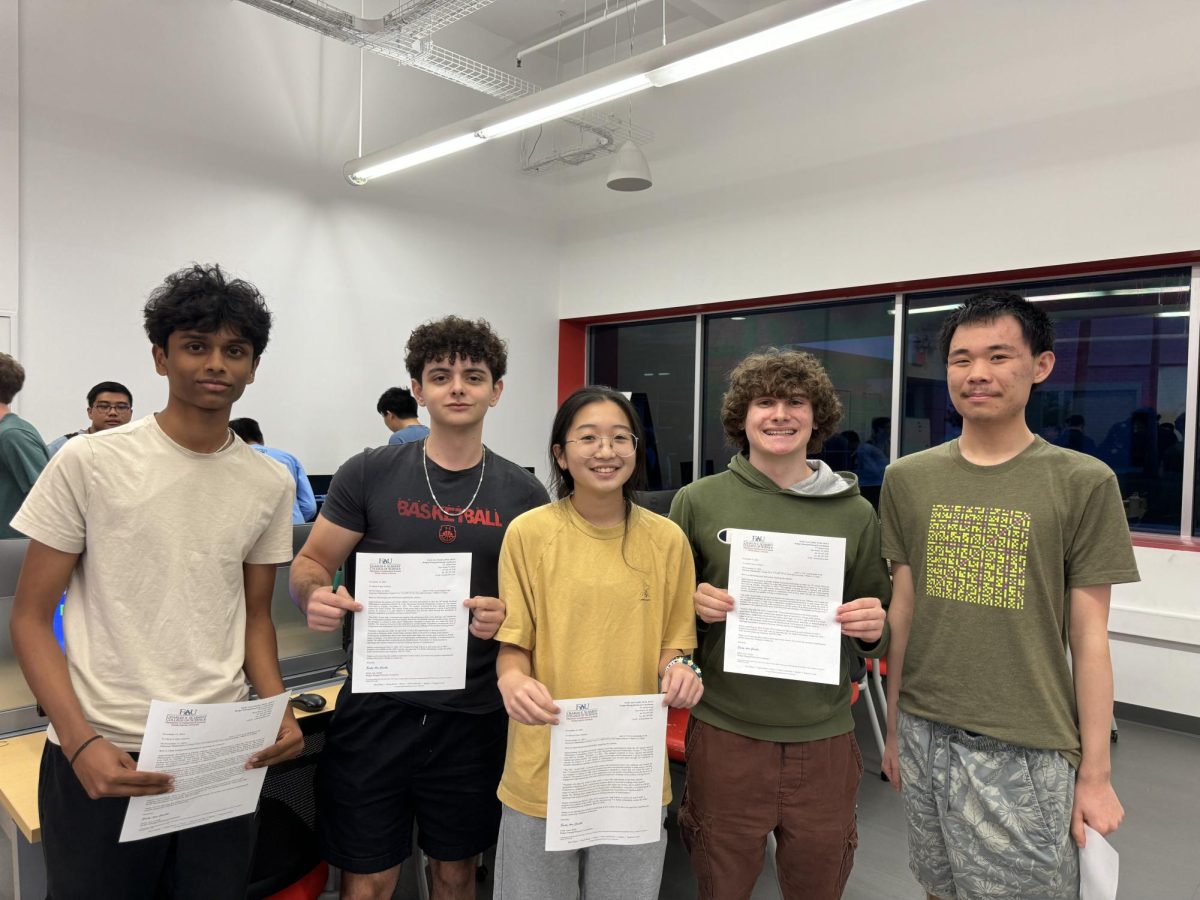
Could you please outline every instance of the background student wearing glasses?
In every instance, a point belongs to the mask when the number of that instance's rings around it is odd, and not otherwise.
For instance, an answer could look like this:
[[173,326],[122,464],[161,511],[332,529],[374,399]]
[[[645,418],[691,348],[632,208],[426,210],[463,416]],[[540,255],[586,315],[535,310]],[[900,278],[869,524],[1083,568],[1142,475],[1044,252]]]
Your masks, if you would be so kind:
[[[521,515],[509,528],[500,558],[500,588],[509,612],[496,637],[501,643],[497,665],[499,685],[510,718],[508,755],[498,794],[504,805],[497,854],[497,897],[533,900],[579,896],[583,900],[655,900],[659,895],[667,834],[661,829],[656,843],[598,846],[566,851],[545,851],[550,732],[560,710],[554,699],[663,693],[665,705],[688,709],[704,694],[699,670],[688,655],[695,646],[695,620],[691,600],[695,574],[687,539],[675,524],[634,504],[634,492],[646,479],[646,457],[640,423],[629,401],[619,392],[596,386],[578,389],[559,409],[552,428],[550,451],[557,502]],[[663,816],[670,799],[670,776],[664,759]]]
[[116,381],[104,381],[91,388],[87,395],[87,407],[86,412],[90,420],[90,425],[75,432],[64,434],[48,444],[47,448],[51,457],[73,437],[84,434],[90,434],[128,424],[132,416],[132,394],[128,388]]

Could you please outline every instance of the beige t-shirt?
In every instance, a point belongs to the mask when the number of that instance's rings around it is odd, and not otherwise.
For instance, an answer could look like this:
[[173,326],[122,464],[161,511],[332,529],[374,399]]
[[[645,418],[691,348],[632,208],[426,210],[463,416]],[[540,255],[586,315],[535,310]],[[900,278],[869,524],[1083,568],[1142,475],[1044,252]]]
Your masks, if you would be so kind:
[[245,699],[249,693],[243,672],[246,614],[242,564],[283,564],[292,557],[291,518],[294,484],[287,470],[236,439],[217,453],[199,454],[177,445],[160,429],[153,415],[127,425],[69,441],[52,459],[14,519],[15,529],[56,550],[81,554],[70,579],[64,613],[64,631],[69,674],[88,724],[123,750],[139,749],[151,698],[183,703],[233,702]]
[[[600,529],[585,521],[566,500],[529,511],[513,521],[506,534],[500,558],[500,595],[507,605],[507,616],[495,639],[531,651],[533,677],[545,685],[555,700],[599,696],[649,694],[658,692],[658,662],[662,649],[677,648],[689,653],[697,644],[692,597],[695,587],[694,563],[688,542],[677,524],[635,506],[627,536],[623,524]],[[546,817],[550,729],[510,721],[506,763],[498,794],[503,803],[529,816]],[[669,770],[664,766],[663,805],[670,802]]]

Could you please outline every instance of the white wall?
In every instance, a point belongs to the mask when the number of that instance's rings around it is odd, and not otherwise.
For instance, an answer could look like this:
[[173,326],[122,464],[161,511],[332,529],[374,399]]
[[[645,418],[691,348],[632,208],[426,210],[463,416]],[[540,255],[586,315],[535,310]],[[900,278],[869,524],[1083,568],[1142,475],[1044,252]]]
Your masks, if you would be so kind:
[[656,186],[635,197],[594,190],[582,169],[568,186],[575,212],[568,222],[562,270],[562,316],[571,317],[986,271],[1200,248],[1200,67],[1195,64],[1200,5],[1191,0],[1057,0],[1051,4],[981,0],[970,3],[925,3],[728,70],[637,96],[634,113],[658,138],[646,148]]
[[[101,379],[121,380],[135,392],[135,414],[147,414],[163,404],[166,382],[154,375],[139,313],[147,294],[166,273],[193,260],[216,261],[259,285],[277,317],[258,377],[234,412],[258,418],[269,442],[298,454],[311,473],[330,472],[351,453],[388,437],[373,407],[384,387],[407,383],[402,360],[403,341],[416,323],[449,313],[487,317],[510,343],[510,372],[504,397],[489,419],[486,441],[498,452],[544,470],[542,442],[555,404],[557,272],[553,229],[534,191],[515,175],[514,148],[504,145],[476,150],[470,165],[454,169],[432,165],[417,178],[354,189],[341,178],[342,163],[357,155],[358,51],[229,0],[166,3],[144,0],[85,5],[67,0],[23,0],[21,11],[21,358],[29,373],[21,412],[49,438],[84,425],[85,390]],[[366,151],[491,105],[482,95],[372,57],[368,57]]]
[[19,156],[18,133],[19,48],[18,39],[18,6],[15,0],[0,3],[0,309],[16,310],[18,294]]
[[1114,665],[1116,699],[1126,703],[1200,717],[1200,609],[1197,605],[1197,586],[1200,582],[1200,552],[1137,547],[1135,551],[1142,580],[1135,584],[1114,586],[1110,622],[1111,643]]

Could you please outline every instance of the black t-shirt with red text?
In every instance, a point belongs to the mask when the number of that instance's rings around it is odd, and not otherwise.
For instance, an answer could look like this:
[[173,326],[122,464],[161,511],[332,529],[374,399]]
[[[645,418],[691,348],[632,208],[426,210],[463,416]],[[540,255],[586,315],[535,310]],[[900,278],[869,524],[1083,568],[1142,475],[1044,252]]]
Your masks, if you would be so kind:
[[[510,522],[520,514],[549,502],[545,487],[528,471],[486,449],[484,462],[471,468],[453,473],[426,459],[430,486],[447,515],[433,501],[423,467],[423,441],[367,449],[344,462],[333,478],[320,514],[333,524],[363,534],[355,553],[420,553],[455,552],[472,554],[471,596],[498,596],[498,562],[504,534]],[[496,685],[495,665],[498,646],[494,640],[484,641],[469,635],[465,689],[393,693],[388,695],[420,708],[480,713],[502,709],[503,703]],[[457,512],[467,506],[478,484],[478,493],[468,510]],[[353,579],[348,579],[347,588],[354,594]]]

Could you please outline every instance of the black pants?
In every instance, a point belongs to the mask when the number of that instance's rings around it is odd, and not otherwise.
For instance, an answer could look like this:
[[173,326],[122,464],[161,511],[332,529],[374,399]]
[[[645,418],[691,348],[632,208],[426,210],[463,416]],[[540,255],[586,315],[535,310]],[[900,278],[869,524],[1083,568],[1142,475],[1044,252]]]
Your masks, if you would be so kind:
[[38,795],[49,900],[161,900],[240,900],[244,898],[254,845],[256,824],[254,816],[243,816],[166,835],[119,844],[118,840],[129,801],[124,798],[90,799],[58,746],[47,741],[42,757]]

